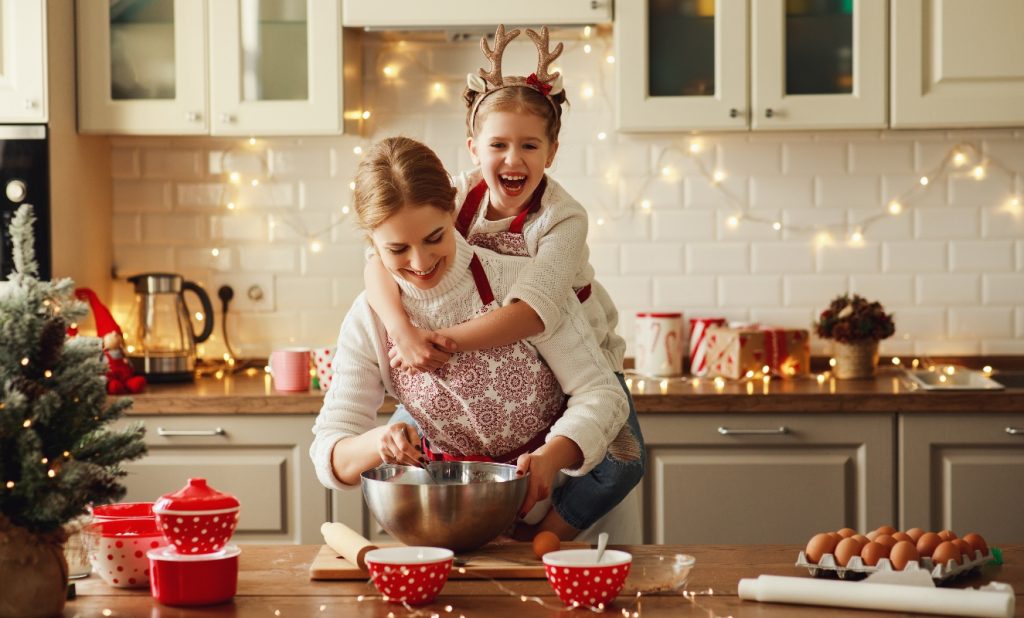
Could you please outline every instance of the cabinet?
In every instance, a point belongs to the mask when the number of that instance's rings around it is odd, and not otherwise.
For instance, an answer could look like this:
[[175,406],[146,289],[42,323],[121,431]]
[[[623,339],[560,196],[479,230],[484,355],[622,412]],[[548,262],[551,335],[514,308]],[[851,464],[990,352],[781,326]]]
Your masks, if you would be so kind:
[[45,0],[0,0],[0,82],[0,123],[45,123],[48,118],[47,112],[46,21]]
[[982,534],[991,543],[1024,543],[1024,499],[1020,496],[1024,483],[1024,414],[965,414],[901,415],[899,422],[899,446],[900,527],[916,526],[932,530],[951,529],[961,535],[973,531]]
[[897,128],[1019,126],[1024,123],[1024,41],[1019,34],[1019,25],[1024,22],[1024,4],[1016,0],[989,0],[982,5],[968,0],[899,0],[891,3],[891,23],[892,127]]
[[331,518],[328,491],[318,481],[309,455],[313,417],[305,415],[193,415],[129,416],[118,422],[122,425],[142,420],[146,428],[147,455],[139,461],[125,463],[127,494],[124,501],[151,501],[166,493],[183,487],[189,477],[205,477],[213,488],[236,495],[241,504],[241,515],[234,541],[245,543],[321,543],[320,525]]
[[866,531],[895,520],[893,476],[894,431],[892,414],[877,415],[653,414],[641,416],[641,425],[649,452],[645,486],[645,542],[663,544],[805,543],[813,532],[847,527]]
[[342,35],[339,0],[153,0],[149,2],[79,0],[77,16],[80,132],[141,134],[281,135],[342,133],[348,117],[350,130],[360,121],[358,110],[345,111],[345,100],[357,101],[358,85],[351,78],[357,70],[358,43]]
[[622,131],[779,129],[878,128],[886,126],[887,0],[645,0],[618,4],[615,29],[619,86],[618,125]]
[[491,32],[501,22],[509,28],[534,25],[574,25],[603,23],[610,22],[612,17],[612,0],[560,0],[553,2],[546,0],[518,0],[514,2],[497,3],[474,0],[433,0],[426,2],[419,0],[346,0],[343,5],[343,22],[346,27],[398,28],[407,27],[420,28],[429,27],[488,26]]

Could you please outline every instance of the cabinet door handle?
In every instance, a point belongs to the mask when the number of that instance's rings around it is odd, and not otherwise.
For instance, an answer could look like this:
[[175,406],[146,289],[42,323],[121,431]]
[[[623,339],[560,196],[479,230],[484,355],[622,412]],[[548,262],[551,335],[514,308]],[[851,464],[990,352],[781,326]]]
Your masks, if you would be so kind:
[[770,429],[730,429],[726,427],[719,426],[717,430],[719,434],[724,435],[784,435],[789,433],[787,426],[779,426],[778,428]]
[[768,118],[772,118],[775,114],[774,110],[771,108],[766,108],[765,111],[765,117]]
[[195,122],[199,121],[201,117],[200,113],[192,111],[186,113],[186,120],[190,122]]
[[235,122],[235,116],[224,112],[221,116],[221,122],[226,124],[230,124]]
[[739,110],[736,108],[730,108],[729,113],[730,118],[735,118],[739,116]]
[[169,430],[162,427],[157,427],[157,435],[164,437],[187,436],[223,436],[227,434],[224,429],[219,427],[209,430]]
[[1012,427],[1006,427],[1005,432],[1010,435],[1024,435],[1024,429],[1020,428]]

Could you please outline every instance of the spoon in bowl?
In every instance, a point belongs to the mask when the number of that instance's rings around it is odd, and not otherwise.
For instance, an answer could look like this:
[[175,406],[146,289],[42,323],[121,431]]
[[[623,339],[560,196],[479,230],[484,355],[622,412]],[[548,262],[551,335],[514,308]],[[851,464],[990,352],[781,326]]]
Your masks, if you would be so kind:
[[596,563],[600,564],[602,560],[604,552],[605,552],[609,538],[609,534],[606,532],[600,532],[598,539],[597,556]]

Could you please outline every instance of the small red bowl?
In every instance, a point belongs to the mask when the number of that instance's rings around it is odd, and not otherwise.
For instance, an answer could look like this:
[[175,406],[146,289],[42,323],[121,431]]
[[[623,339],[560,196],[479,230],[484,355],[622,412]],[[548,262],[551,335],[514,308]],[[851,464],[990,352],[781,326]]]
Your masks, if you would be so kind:
[[382,594],[386,602],[420,605],[432,602],[446,583],[453,563],[454,553],[448,549],[429,547],[407,547],[403,546],[372,550],[365,555],[365,560],[374,584]]
[[86,526],[82,531],[92,568],[108,585],[121,588],[144,587],[150,582],[150,565],[146,555],[148,551],[166,546],[167,542],[157,526],[154,519],[128,519],[94,522]]
[[172,546],[165,547],[148,552],[151,573],[150,588],[152,596],[163,605],[174,606],[212,605],[228,601],[235,596],[237,589],[239,547],[229,544],[221,550],[210,554],[196,555],[183,555],[176,552]]
[[551,551],[542,556],[548,580],[561,600],[568,606],[601,609],[613,602],[623,587],[630,570],[632,557],[630,553],[614,550],[606,550],[600,563],[597,563],[597,550],[593,549]]
[[101,505],[92,507],[92,513],[93,521],[107,521],[125,519],[154,519],[153,506],[153,502],[137,502],[133,503],[118,503],[105,505]]

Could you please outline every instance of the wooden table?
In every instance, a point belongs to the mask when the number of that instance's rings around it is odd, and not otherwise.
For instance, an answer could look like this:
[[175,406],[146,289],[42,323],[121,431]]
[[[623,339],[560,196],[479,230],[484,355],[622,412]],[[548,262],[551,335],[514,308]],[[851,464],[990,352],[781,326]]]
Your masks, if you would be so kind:
[[[108,587],[95,575],[77,582],[78,599],[68,602],[63,616],[84,618],[98,616],[166,618],[173,617],[220,616],[300,617],[313,616],[387,617],[391,611],[396,618],[417,615],[426,618],[437,612],[441,617],[463,615],[467,618],[516,617],[527,615],[587,617],[591,613],[563,611],[546,580],[504,580],[500,583],[513,593],[503,592],[494,581],[449,581],[436,601],[415,615],[400,606],[382,602],[373,586],[367,582],[309,581],[308,569],[320,546],[242,545],[238,591],[233,603],[201,608],[173,608],[160,605],[143,590],[122,590]],[[694,602],[678,594],[643,596],[637,605],[634,598],[622,598],[603,615],[622,616],[621,610],[639,611],[641,616],[689,616],[707,618],[718,616],[782,618],[898,616],[902,614],[741,601],[737,596],[738,580],[763,574],[808,576],[807,571],[793,566],[800,547],[789,545],[726,546],[645,546],[621,547],[638,555],[688,553],[698,559],[686,588],[695,592],[713,590],[713,594],[697,596]],[[1024,617],[1024,544],[1003,547],[1005,565],[983,567],[980,572],[957,582],[958,587],[975,587],[994,580],[1011,584],[1016,592],[1016,616]],[[547,606],[521,601],[518,595],[540,596]],[[358,601],[359,594],[374,597]],[[446,604],[454,608],[450,614],[445,611]]]

